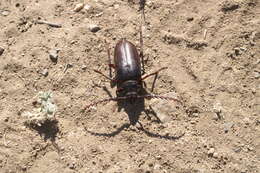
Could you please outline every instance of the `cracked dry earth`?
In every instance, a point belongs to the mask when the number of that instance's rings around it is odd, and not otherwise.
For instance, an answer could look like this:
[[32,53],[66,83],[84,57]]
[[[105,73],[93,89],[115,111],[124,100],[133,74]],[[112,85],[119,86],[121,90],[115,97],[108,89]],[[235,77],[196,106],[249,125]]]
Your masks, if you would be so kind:
[[[104,39],[109,43],[112,55],[114,46],[119,39],[125,37],[139,48],[139,38],[140,14],[138,1],[117,0],[88,0],[84,9],[77,12],[72,11],[75,6],[83,1],[69,0],[19,0],[0,0],[0,7],[0,96],[0,172],[5,173],[26,172],[30,173],[117,172],[198,173],[220,172],[231,173],[258,173],[260,169],[260,98],[260,82],[260,1],[253,0],[148,0],[145,9],[146,24],[143,28],[145,64],[148,74],[162,67],[168,67],[168,69],[161,71],[157,80],[154,93],[166,96],[177,97],[182,100],[184,106],[174,102],[157,99],[143,100],[133,104],[110,102],[106,104],[100,104],[84,112],[81,111],[84,106],[109,96],[104,90],[105,86],[115,97],[115,88],[111,88],[109,82],[98,74],[94,73],[92,69],[98,69],[108,75],[106,44],[105,46]],[[41,91],[49,91],[53,93],[58,110],[56,114],[57,124],[46,123],[42,127],[30,128],[24,125],[24,118],[21,113],[33,109],[36,95]],[[57,28],[34,22],[38,19],[63,25]],[[56,64],[49,58],[50,50],[55,50],[58,57]],[[154,78],[149,77],[146,81],[148,93]],[[133,118],[141,123],[129,124]],[[94,23],[98,29],[90,31]]]

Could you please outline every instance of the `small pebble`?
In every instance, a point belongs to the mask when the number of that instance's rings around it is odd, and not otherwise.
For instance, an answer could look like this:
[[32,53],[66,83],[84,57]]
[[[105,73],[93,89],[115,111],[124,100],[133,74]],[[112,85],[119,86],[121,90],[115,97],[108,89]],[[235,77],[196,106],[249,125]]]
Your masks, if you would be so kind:
[[218,158],[218,153],[216,152],[213,153],[213,158]]
[[58,59],[58,52],[60,52],[56,49],[53,49],[49,51],[49,56],[52,61],[56,63]]
[[187,20],[189,22],[193,21],[195,19],[192,17],[188,17]]
[[88,66],[84,65],[80,68],[85,71],[87,68],[87,67]]
[[246,125],[250,125],[251,122],[249,118],[247,117],[246,116],[243,120],[243,121]]
[[214,148],[210,148],[208,152],[209,157],[210,156],[214,156],[213,155],[215,151],[215,149]]
[[234,125],[234,123],[228,122],[230,123],[225,123],[224,126],[224,132],[227,133]]
[[149,7],[152,7],[153,3],[151,0],[147,0],[146,4],[148,8]]
[[82,3],[78,3],[80,4],[77,4],[73,10],[74,12],[78,12],[82,10],[84,6],[84,4]]
[[213,110],[217,117],[215,118],[219,119],[223,119],[223,115],[222,117],[221,113],[223,109],[221,103],[217,103],[213,105]]
[[44,69],[41,73],[44,77],[47,77],[49,73],[48,74],[48,69]]
[[4,50],[4,48],[0,47],[0,56],[3,54]]
[[249,152],[250,151],[253,151],[255,149],[252,147],[248,147]]
[[196,121],[195,120],[191,120],[190,123],[192,124],[196,124]]
[[118,9],[119,7],[118,3],[117,5],[116,3],[114,6],[114,9]]
[[247,48],[244,47],[240,47],[240,50],[243,51],[247,51]]
[[4,16],[8,16],[10,13],[10,11],[6,10],[5,10],[0,13]]
[[236,47],[235,49],[234,47],[235,55],[239,56],[237,55],[241,55],[240,48]]
[[158,164],[155,164],[154,166],[154,170],[161,170],[162,168],[162,166]]
[[91,8],[91,6],[87,4],[84,6],[84,10],[89,11]]
[[163,158],[159,155],[158,155],[154,157],[158,160],[161,160]]
[[216,113],[221,113],[222,112],[222,108],[221,103],[216,103],[213,107],[213,111]]
[[71,169],[75,169],[76,167],[74,162],[70,163],[69,162],[68,167]]
[[101,29],[98,25],[94,24],[90,24],[88,27],[91,32],[96,32],[100,30]]
[[[255,78],[257,79],[260,78],[260,72],[254,71],[256,72],[253,72],[254,79]],[[1,51],[0,54],[1,56]]]

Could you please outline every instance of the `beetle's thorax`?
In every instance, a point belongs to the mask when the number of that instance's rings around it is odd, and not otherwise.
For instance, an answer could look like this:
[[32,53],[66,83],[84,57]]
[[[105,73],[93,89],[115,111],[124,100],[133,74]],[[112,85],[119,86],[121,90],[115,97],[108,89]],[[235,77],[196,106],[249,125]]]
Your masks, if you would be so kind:
[[139,82],[135,80],[129,80],[122,82],[118,87],[119,89],[117,94],[119,95],[117,96],[125,96],[131,98],[135,97],[140,94],[141,88],[142,87],[140,83],[141,82]]

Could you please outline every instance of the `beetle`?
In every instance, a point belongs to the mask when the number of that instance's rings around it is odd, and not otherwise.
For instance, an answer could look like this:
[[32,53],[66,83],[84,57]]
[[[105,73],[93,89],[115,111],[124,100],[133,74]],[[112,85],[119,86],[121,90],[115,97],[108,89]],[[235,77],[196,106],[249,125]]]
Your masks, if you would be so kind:
[[[108,47],[107,49],[108,55],[109,77],[98,70],[94,70],[95,72],[100,74],[111,81],[111,82],[117,86],[116,97],[112,97],[95,102],[86,106],[85,109],[103,102],[122,100],[128,100],[132,103],[134,103],[136,99],[141,98],[156,98],[176,101],[180,102],[179,100],[174,98],[151,94],[147,94],[143,95],[144,88],[143,87],[143,81],[150,76],[155,75],[154,81],[153,82],[151,91],[153,91],[156,80],[159,72],[167,68],[168,67],[163,67],[153,73],[142,76],[145,72],[144,65],[144,59],[142,49],[143,42],[142,39],[142,32],[140,32],[140,41],[141,47],[139,55],[138,51],[135,45],[126,39],[124,38],[119,41],[116,45],[114,51],[114,64],[111,63],[110,52]],[[112,67],[115,71],[115,78],[112,77]]]
[[[144,91],[143,84],[144,79],[154,75],[155,77],[153,82],[151,91],[153,91],[156,80],[159,72],[167,68],[168,67],[163,67],[156,71],[150,74],[144,75],[145,73],[143,47],[142,25],[142,21],[141,19],[140,32],[140,53],[138,53],[137,47],[131,42],[124,38],[118,41],[115,47],[114,52],[114,62],[112,65],[111,60],[109,47],[106,41],[108,57],[109,73],[109,77],[98,70],[94,70],[95,72],[100,74],[111,81],[111,82],[117,86],[116,97],[112,97],[98,101],[86,106],[88,108],[97,104],[104,102],[122,100],[128,100],[133,103],[139,98],[156,98],[176,101],[180,102],[179,100],[171,97],[167,97],[158,95],[148,94],[143,94]],[[112,77],[112,67],[115,71],[115,78]],[[142,0],[140,2],[144,3],[146,1]],[[141,4],[143,9],[144,5],[145,4]],[[142,19],[144,19],[144,15],[142,15]]]

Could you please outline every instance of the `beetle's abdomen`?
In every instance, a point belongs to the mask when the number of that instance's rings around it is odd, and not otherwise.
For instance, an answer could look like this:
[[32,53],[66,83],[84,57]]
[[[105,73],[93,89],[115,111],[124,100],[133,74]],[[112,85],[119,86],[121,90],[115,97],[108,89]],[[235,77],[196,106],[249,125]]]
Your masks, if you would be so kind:
[[115,48],[115,53],[114,57],[116,69],[116,76],[117,80],[121,81],[132,80],[137,80],[141,78],[141,67],[139,55],[137,50],[135,46],[130,42],[125,39],[122,39],[122,40],[118,42]]

